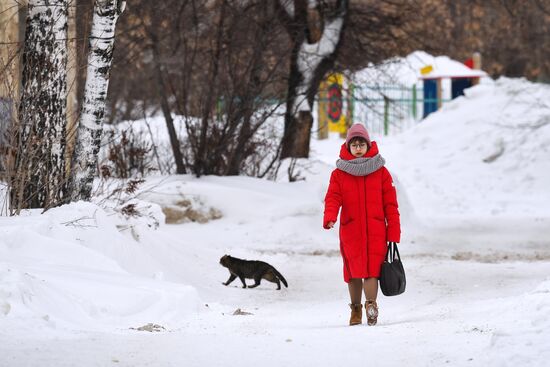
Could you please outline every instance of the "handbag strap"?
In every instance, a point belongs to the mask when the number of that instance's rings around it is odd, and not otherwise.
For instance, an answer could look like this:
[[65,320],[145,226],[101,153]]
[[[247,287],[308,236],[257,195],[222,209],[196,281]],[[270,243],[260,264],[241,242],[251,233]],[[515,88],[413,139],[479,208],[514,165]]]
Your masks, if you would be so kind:
[[397,245],[396,243],[393,243],[394,247],[394,261],[395,259],[395,254],[397,254],[397,258],[400,262],[401,261],[400,256]]
[[395,242],[390,242],[387,253],[386,258],[386,260],[389,262],[393,262],[396,258],[396,254],[398,260],[401,261],[400,256],[397,245]]

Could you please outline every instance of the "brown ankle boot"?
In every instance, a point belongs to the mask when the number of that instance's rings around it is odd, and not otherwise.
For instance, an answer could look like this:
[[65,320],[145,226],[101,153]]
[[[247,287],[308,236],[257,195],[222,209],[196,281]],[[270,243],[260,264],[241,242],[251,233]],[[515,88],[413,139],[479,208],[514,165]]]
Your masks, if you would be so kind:
[[362,305],[360,304],[349,304],[349,305],[351,309],[351,314],[349,324],[350,326],[355,325],[361,324],[362,322]]
[[365,303],[365,307],[367,318],[367,324],[370,326],[376,325],[377,321],[378,313],[378,308],[377,304],[375,300],[367,300]]

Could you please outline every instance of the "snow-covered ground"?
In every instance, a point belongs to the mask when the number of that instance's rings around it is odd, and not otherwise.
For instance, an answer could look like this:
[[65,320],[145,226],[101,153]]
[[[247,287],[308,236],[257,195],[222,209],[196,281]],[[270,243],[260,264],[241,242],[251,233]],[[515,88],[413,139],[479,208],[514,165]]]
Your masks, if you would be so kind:
[[[324,141],[312,141],[312,157],[301,171],[306,180],[294,183],[267,181],[244,177],[204,177],[199,179],[189,176],[150,177],[140,188],[137,208],[148,216],[127,219],[104,205],[76,203],[40,214],[32,211],[18,217],[0,217],[0,366],[307,366],[362,365],[393,366],[402,364],[422,366],[545,366],[550,358],[550,196],[550,105],[550,88],[515,79],[502,79],[475,87],[409,131],[393,137],[376,137],[388,167],[397,180],[403,227],[401,254],[407,271],[407,291],[398,297],[379,297],[380,314],[378,326],[347,326],[349,315],[347,287],[343,281],[336,229],[328,232],[321,228],[324,192],[342,140],[334,136]],[[238,279],[228,287],[221,285],[230,274],[217,263],[224,254],[270,262],[288,279],[289,287],[276,292],[275,285],[264,281],[257,289],[241,289]],[[165,224],[160,207],[179,206],[185,201],[206,214],[213,207],[222,213],[222,218],[205,223]],[[152,322],[154,332],[137,330]],[[251,314],[233,315],[237,309]]]

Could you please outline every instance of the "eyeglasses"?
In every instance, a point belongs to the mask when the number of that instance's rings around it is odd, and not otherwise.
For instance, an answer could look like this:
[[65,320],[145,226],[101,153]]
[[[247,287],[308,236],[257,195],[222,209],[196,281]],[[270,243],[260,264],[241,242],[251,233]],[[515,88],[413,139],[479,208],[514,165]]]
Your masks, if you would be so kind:
[[367,144],[366,143],[363,143],[359,144],[354,144],[350,145],[350,147],[357,150],[361,149],[365,149],[367,146]]

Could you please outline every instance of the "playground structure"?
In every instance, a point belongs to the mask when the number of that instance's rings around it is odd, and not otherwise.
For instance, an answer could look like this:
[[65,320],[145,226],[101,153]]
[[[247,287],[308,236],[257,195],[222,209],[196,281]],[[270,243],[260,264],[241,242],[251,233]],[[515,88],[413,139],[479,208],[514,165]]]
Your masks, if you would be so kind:
[[320,86],[317,100],[318,112],[318,139],[325,139],[330,131],[345,134],[347,127],[356,122],[364,123],[368,130],[376,135],[386,135],[398,133],[412,127],[430,114],[438,110],[445,103],[464,94],[464,90],[478,83],[480,78],[488,76],[480,70],[481,60],[478,53],[464,64],[444,56],[434,57],[422,52],[415,52],[405,59],[394,61],[384,70],[372,68],[362,80],[354,80],[353,76],[345,78],[343,74],[331,74]]
[[481,57],[479,53],[474,53],[473,57],[462,64],[455,62],[444,68],[437,70],[431,65],[426,66],[420,70],[421,74],[420,78],[423,82],[423,98],[424,102],[423,111],[423,118],[436,111],[441,107],[443,100],[443,94],[442,81],[446,79],[450,80],[450,100],[454,99],[464,94],[464,90],[478,84],[481,77],[485,77],[488,75],[481,70]]

